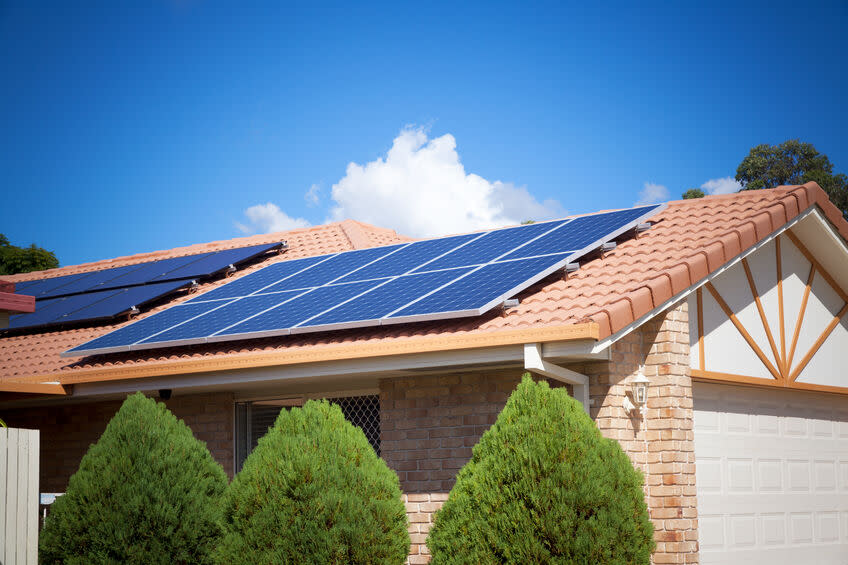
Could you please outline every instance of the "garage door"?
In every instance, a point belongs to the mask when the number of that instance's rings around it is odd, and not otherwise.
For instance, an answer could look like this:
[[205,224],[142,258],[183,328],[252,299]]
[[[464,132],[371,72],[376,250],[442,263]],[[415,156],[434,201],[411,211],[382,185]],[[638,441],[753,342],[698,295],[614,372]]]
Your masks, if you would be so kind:
[[702,564],[823,564],[848,565],[848,397],[807,392],[761,389],[696,382],[693,394],[700,553]]

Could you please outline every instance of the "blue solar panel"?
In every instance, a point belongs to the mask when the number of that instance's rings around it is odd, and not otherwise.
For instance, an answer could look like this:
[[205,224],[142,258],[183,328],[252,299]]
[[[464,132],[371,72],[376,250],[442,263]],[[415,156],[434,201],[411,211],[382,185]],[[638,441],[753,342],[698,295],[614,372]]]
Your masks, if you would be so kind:
[[230,265],[238,265],[256,257],[272,249],[281,247],[281,243],[273,243],[186,256],[119,267],[91,272],[20,283],[16,287],[16,292],[33,296],[42,299],[115,288],[119,288],[173,280],[197,278],[211,275],[221,272]]
[[268,287],[299,272],[309,268],[322,261],[327,260],[329,256],[318,256],[300,259],[288,260],[273,264],[235,280],[225,285],[199,295],[189,302],[197,302],[239,297],[259,292]]
[[156,336],[149,338],[143,341],[152,342],[194,340],[206,337],[237,323],[242,320],[278,305],[305,291],[296,291],[244,297],[225,304],[205,314]]
[[497,258],[502,255],[560,225],[565,222],[558,221],[533,224],[506,229],[493,231],[429,264],[416,268],[417,272],[484,264]]
[[102,292],[36,301],[36,307],[35,312],[11,316],[9,320],[9,328],[16,329],[46,325],[51,323],[65,315],[89,306],[114,294],[117,291]]
[[409,244],[367,249],[342,253],[318,264],[314,267],[284,280],[262,291],[264,292],[272,292],[307,288],[320,286],[332,282],[336,279],[387,255]]
[[16,285],[16,293],[21,294],[26,294],[38,298],[48,298],[54,296],[59,296],[64,294],[59,290],[64,286],[79,281],[86,278],[93,273],[79,273],[77,274],[69,275],[36,281],[33,281],[25,287],[23,282],[20,286]]
[[62,286],[52,291],[56,294],[67,295],[82,292],[91,292],[113,287],[107,284],[111,280],[129,273],[144,266],[137,264],[88,273],[84,276],[68,284]]
[[228,268],[229,265],[237,265],[256,257],[280,245],[276,243],[224,250],[214,253],[197,256],[199,259],[151,279],[151,281],[157,281],[199,277],[218,273]]
[[619,227],[627,224],[656,208],[656,206],[650,206],[580,217],[514,251],[503,259],[515,259],[553,253],[572,252],[580,250],[594,243],[606,235],[608,239]]
[[436,292],[402,309],[389,317],[396,318],[446,312],[457,312],[484,308],[490,301],[495,300],[519,286],[533,275],[538,275],[566,258],[569,254],[559,254],[522,260],[490,264],[479,269]]
[[144,284],[156,278],[162,280],[161,276],[211,255],[211,252],[206,254],[177,257],[147,263],[138,269],[111,280],[104,286],[113,287],[123,287]]
[[[184,303],[162,311],[116,330],[94,340],[84,346],[92,345],[99,349],[128,348],[130,344],[136,343],[144,339],[211,310],[225,304],[225,302],[210,302],[196,304]],[[69,350],[72,352],[81,348],[80,347]]]
[[472,270],[472,266],[444,271],[437,271],[400,277],[380,286],[361,296],[337,307],[303,325],[308,326],[331,325],[379,319],[399,308]]
[[349,282],[402,275],[464,244],[482,236],[482,233],[477,233],[411,243],[406,247],[338,280],[337,282]]
[[[119,289],[115,292],[109,291],[102,291],[110,295],[77,311],[67,313],[54,321],[58,322],[67,322],[110,318],[129,311],[134,307],[140,307],[155,299],[169,294],[178,289],[189,285],[190,281],[170,281],[166,282]],[[101,293],[88,293],[80,296],[88,296]]]
[[[402,323],[482,314],[591,250],[615,238],[663,208],[650,206],[479,233],[287,261],[282,261],[235,280],[158,315],[146,327],[111,340],[96,341],[75,348],[71,353],[82,354],[101,353],[122,348],[130,349],[240,339],[383,324]],[[199,310],[180,310],[191,307]]]
[[325,311],[332,306],[350,299],[376,286],[385,281],[376,280],[321,287],[304,294],[269,311],[249,319],[216,335],[229,335],[251,333],[273,332],[282,329],[287,329]]
[[36,312],[11,317],[9,327],[13,329],[17,329],[114,317],[128,311],[134,306],[140,306],[162,296],[169,294],[177,289],[188,285],[190,281],[171,281],[166,283],[162,283],[119,289],[111,289],[36,301]]

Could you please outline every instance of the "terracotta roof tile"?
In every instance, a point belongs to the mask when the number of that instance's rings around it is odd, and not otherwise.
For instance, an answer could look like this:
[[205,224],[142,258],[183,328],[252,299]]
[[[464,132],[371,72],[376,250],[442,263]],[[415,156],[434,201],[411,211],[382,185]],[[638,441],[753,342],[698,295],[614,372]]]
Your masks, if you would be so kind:
[[[590,320],[598,323],[601,339],[621,329],[700,280],[813,205],[818,205],[843,238],[848,239],[848,225],[815,182],[805,185],[670,202],[666,210],[651,219],[653,228],[637,237],[621,241],[613,253],[583,261],[579,270],[565,279],[554,275],[519,294],[520,305],[504,314],[493,312],[474,318],[288,336],[98,356],[80,359],[58,357],[61,352],[123,325],[82,328],[0,338],[0,378],[71,381],[88,370],[110,367],[151,366],[182,360],[193,360],[281,351],[292,353],[343,344],[388,344],[432,336],[464,336],[512,329],[574,324]],[[409,240],[393,232],[348,220],[335,224],[138,255],[9,278],[24,280],[98,269],[171,256],[288,239],[289,250],[274,261]],[[204,286],[209,289],[226,281],[220,281]]]

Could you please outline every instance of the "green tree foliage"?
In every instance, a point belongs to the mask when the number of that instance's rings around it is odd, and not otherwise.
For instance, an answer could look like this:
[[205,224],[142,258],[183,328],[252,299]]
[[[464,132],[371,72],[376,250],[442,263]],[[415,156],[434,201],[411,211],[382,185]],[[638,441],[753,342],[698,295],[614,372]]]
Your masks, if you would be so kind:
[[224,502],[225,534],[216,554],[217,562],[223,564],[400,564],[406,561],[410,542],[405,507],[402,501],[398,478],[375,453],[362,431],[346,421],[339,407],[323,401],[308,401],[304,407],[281,412],[276,422],[247,459],[242,470],[228,487]]
[[683,193],[682,196],[683,199],[693,199],[702,198],[706,196],[702,189],[698,188],[690,188]]
[[651,526],[642,490],[642,478],[616,441],[604,438],[578,402],[569,396],[564,388],[551,389],[546,382],[535,383],[526,375],[495,422],[474,448],[472,458],[462,469],[446,503],[437,514],[427,542],[435,565],[523,563],[578,564],[648,564],[654,545]]
[[194,438],[190,429],[162,405],[137,393],[128,397],[111,421],[97,443],[93,444],[81,461],[80,468],[70,479],[66,494],[55,501],[40,536],[40,564],[151,564],[174,565],[210,563],[210,554],[221,532],[220,499],[227,484],[227,478],[221,466],[213,460],[204,443]]
[[818,183],[827,193],[832,202],[848,217],[848,177],[844,174],[833,174],[833,165],[827,156],[818,152],[812,144],[800,142],[796,139],[787,141],[779,145],[762,144],[752,148],[737,169],[736,180],[740,182],[745,190],[771,188],[782,185],[795,185],[813,181]]
[[54,253],[38,247],[33,244],[29,247],[20,247],[11,245],[8,239],[2,234],[0,234],[0,275],[7,275],[48,269],[58,267],[59,263]]

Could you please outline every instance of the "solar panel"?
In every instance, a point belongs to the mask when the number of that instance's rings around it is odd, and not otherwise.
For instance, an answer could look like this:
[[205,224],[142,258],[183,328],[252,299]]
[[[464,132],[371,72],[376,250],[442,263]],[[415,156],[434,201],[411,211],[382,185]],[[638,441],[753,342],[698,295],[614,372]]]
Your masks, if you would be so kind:
[[9,320],[9,329],[31,328],[82,321],[112,318],[179,289],[190,285],[190,281],[168,281],[170,282],[118,289],[112,289],[37,301],[35,312],[11,316]]
[[431,294],[425,296],[388,316],[392,322],[398,323],[412,317],[419,319],[439,319],[443,313],[452,312],[461,315],[466,312],[471,315],[478,314],[477,310],[487,310],[517,292],[519,288],[528,286],[552,272],[570,254],[565,253],[512,261],[491,263],[475,270]]
[[594,249],[628,231],[663,208],[662,204],[535,224],[275,263],[171,308],[65,352],[69,356],[281,335],[347,328],[480,315]]
[[281,247],[282,243],[272,243],[166,259],[95,271],[20,283],[16,285],[17,293],[34,296],[38,299],[51,298],[114,288],[121,288],[165,281],[198,278],[218,274],[232,265],[239,265],[273,249]]
[[273,264],[196,297],[188,302],[201,302],[241,297],[264,290],[280,281],[311,267],[320,262],[325,261],[334,256],[317,256],[300,259],[291,260]]
[[415,300],[432,292],[471,271],[473,267],[462,267],[462,268],[409,275],[390,280],[386,283],[359,297],[338,306],[302,324],[298,327],[332,326],[341,327],[354,327],[364,325],[373,320],[379,320]]
[[262,292],[269,292],[317,287],[332,282],[346,274],[366,266],[379,259],[404,247],[409,244],[398,246],[389,246],[341,253],[317,264],[310,269],[306,269],[267,288]]
[[560,227],[568,221],[559,221],[532,224],[489,232],[465,246],[459,248],[433,262],[418,268],[417,270],[435,270],[487,263],[520,246],[528,244],[531,240]]

